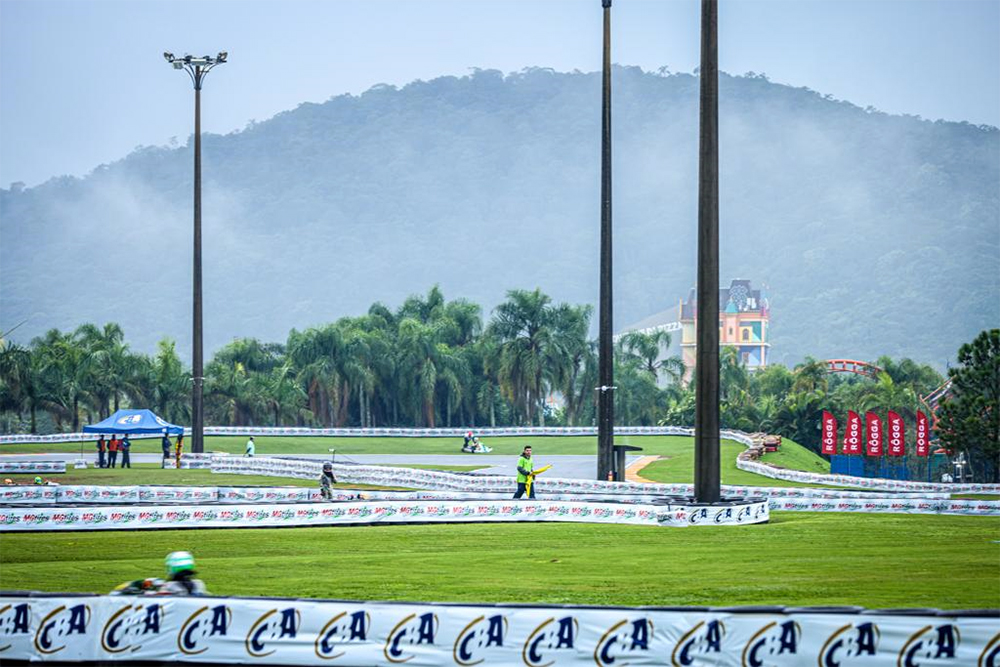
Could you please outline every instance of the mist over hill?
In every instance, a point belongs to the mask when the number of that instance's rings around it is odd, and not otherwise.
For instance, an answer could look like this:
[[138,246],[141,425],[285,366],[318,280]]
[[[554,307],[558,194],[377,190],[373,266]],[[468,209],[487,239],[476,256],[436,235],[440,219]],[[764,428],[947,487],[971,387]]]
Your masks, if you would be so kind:
[[[448,298],[466,297],[491,310],[510,288],[541,288],[559,302],[596,303],[599,226],[600,74],[534,69],[506,76],[490,70],[337,96],[322,104],[305,104],[232,134],[203,136],[205,338],[207,354],[239,335],[284,342],[290,330],[362,313],[376,300],[392,306],[438,282]],[[944,367],[962,343],[1000,322],[1000,132],[995,128],[890,115],[754,76],[720,76],[721,284],[740,277],[768,285],[772,308],[772,360],[792,364],[804,356],[873,359],[884,353]],[[179,352],[190,358],[192,147],[145,147],[80,179],[61,176],[35,188],[0,190],[0,331],[28,319],[10,338],[24,342],[52,327],[71,329],[84,322],[119,321],[133,347],[148,352],[164,334],[177,339]],[[676,305],[694,283],[697,215],[698,78],[688,74],[652,73],[621,66],[614,71],[615,322],[619,328]],[[211,115],[211,90],[202,111]]]

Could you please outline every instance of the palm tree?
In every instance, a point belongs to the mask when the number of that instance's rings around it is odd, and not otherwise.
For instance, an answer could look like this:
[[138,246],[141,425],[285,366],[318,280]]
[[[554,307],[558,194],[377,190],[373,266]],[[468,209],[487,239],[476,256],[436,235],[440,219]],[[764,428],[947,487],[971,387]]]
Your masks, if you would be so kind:
[[64,418],[70,419],[72,432],[79,432],[81,402],[85,400],[92,383],[91,359],[72,334],[65,334],[56,329],[50,329],[44,336],[34,339],[32,343],[40,355],[39,370],[45,384],[50,407],[60,429]]
[[339,404],[342,378],[338,361],[343,354],[345,345],[341,330],[333,324],[306,330],[301,333],[293,329],[289,336],[287,347],[288,355],[298,372],[298,377],[303,386],[307,396],[309,409],[314,417],[324,426],[329,427],[333,425],[334,417],[334,404]]
[[[650,332],[634,331],[624,334],[619,341],[619,350],[622,355],[632,359],[657,382],[661,370],[666,370],[674,378],[680,377],[683,373],[683,363],[678,356],[661,360],[661,356],[666,353],[672,343],[672,338],[669,332],[664,330],[659,330]],[[680,366],[678,375],[678,362]]]
[[499,342],[501,359],[499,375],[504,393],[525,416],[528,424],[532,424],[538,414],[539,425],[544,425],[544,412],[541,406],[545,396],[545,380],[555,374],[547,363],[555,357],[552,336],[550,298],[537,289],[532,292],[521,290],[512,290],[507,293],[508,299],[494,310],[494,318],[489,327],[490,332]]

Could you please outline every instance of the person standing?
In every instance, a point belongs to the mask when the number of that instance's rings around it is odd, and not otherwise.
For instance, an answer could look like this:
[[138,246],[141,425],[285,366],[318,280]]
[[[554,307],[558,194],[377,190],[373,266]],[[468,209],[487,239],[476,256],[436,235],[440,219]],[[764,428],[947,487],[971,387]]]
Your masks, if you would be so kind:
[[171,443],[166,429],[164,429],[161,441],[162,459],[161,467],[166,469],[166,463],[170,456]]
[[255,454],[255,444],[253,436],[250,436],[248,441],[246,445],[245,456],[248,457],[253,457]]
[[130,458],[130,451],[131,443],[128,434],[125,434],[120,444],[120,448],[122,455],[121,468],[127,468],[131,469]]
[[320,478],[321,495],[323,499],[328,501],[333,499],[332,492],[333,485],[337,483],[333,473],[333,466],[331,462],[324,462],[322,472]]
[[[517,463],[517,489],[513,498],[518,499],[522,497],[525,493],[529,478],[533,475],[534,463],[532,459],[532,448],[529,446],[525,446]],[[529,499],[535,499],[533,484],[528,494]]]
[[98,453],[98,468],[106,468],[106,458],[105,456],[107,444],[105,438],[103,434],[101,434],[98,440],[96,445]]
[[183,446],[183,433],[179,433],[176,440],[175,450],[176,460],[176,467],[179,471],[181,468],[181,462]]
[[119,445],[119,441],[116,434],[112,434],[108,447],[109,454],[108,467],[114,469],[116,464]]

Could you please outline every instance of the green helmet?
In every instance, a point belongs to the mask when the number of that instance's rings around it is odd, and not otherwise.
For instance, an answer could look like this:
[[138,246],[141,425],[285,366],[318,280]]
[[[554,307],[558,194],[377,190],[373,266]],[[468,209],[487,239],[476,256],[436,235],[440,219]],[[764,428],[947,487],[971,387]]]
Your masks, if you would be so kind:
[[169,554],[166,558],[165,562],[168,575],[174,575],[184,571],[194,571],[194,558],[189,552],[183,551],[177,551]]
[[40,476],[36,476],[34,479],[34,484],[39,485],[43,484],[43,480]]

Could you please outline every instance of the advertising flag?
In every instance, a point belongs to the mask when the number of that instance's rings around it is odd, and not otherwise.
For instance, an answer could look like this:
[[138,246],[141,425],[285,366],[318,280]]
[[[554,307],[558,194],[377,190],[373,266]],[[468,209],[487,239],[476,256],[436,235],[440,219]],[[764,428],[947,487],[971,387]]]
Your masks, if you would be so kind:
[[821,453],[827,455],[832,455],[836,454],[837,431],[837,425],[836,418],[828,411],[823,411],[822,422],[822,446]]
[[880,417],[872,411],[866,412],[866,439],[867,445],[866,452],[868,456],[882,456],[883,452],[883,426]]
[[927,417],[922,411],[918,411],[916,415],[916,456],[925,457],[929,455],[929,425]]
[[861,445],[862,436],[861,431],[861,423],[859,415],[853,411],[849,411],[847,425],[845,429],[845,437],[843,450],[843,454],[850,455],[861,455]]
[[887,415],[888,439],[888,450],[887,452],[889,456],[901,456],[905,455],[905,444],[904,439],[905,425],[901,416],[897,413],[890,410]]

